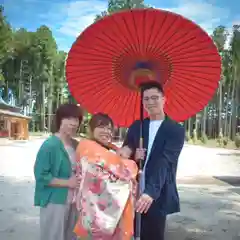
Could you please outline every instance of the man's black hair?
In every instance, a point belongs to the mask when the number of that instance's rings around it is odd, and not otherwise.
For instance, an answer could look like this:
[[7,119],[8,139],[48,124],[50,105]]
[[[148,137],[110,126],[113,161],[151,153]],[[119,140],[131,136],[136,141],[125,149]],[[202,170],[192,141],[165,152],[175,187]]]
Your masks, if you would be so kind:
[[163,88],[162,87],[160,83],[156,82],[145,82],[147,83],[142,83],[140,86],[142,92],[146,91],[147,90],[155,88],[156,89],[163,94],[164,94]]

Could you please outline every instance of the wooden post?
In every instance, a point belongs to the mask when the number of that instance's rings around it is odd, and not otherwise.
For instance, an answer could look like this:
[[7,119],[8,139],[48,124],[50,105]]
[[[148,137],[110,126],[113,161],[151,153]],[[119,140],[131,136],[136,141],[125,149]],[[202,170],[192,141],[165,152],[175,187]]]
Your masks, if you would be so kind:
[[6,118],[7,123],[8,137],[10,140],[11,138],[11,118],[9,117]]

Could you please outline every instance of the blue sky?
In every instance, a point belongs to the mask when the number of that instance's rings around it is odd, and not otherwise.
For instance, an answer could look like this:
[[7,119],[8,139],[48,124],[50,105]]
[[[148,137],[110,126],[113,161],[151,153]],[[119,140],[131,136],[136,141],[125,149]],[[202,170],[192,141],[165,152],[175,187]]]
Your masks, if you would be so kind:
[[[60,49],[68,51],[78,34],[93,22],[95,15],[106,9],[107,4],[107,0],[0,0],[0,4],[4,6],[6,15],[9,21],[14,28],[19,28],[23,27],[33,31],[41,25],[48,25],[52,30],[55,38]],[[201,26],[210,34],[215,27],[219,25],[223,25],[230,28],[234,24],[240,24],[240,0],[167,0],[163,1],[159,0],[145,0],[146,3],[155,7],[178,13],[196,22]]]

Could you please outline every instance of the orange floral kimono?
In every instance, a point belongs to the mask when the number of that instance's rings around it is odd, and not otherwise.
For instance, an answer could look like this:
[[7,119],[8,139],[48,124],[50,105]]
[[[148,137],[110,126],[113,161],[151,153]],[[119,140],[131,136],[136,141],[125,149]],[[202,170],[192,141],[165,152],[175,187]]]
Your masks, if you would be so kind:
[[78,220],[74,230],[75,234],[81,239],[98,240],[129,240],[133,238],[134,203],[134,187],[136,183],[137,167],[134,161],[121,159],[120,157],[101,146],[96,142],[89,140],[81,140],[77,149],[78,171],[80,171],[81,177],[81,182],[78,190],[75,195],[75,200],[79,213]]

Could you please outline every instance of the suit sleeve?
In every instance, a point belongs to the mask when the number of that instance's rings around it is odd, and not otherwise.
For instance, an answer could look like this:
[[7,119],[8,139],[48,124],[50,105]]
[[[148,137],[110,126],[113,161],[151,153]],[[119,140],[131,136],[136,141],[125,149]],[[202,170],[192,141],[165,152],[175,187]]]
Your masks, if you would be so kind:
[[51,150],[51,146],[49,146],[49,144],[44,143],[46,144],[43,144],[39,151],[37,155],[36,160],[34,167],[34,174],[36,182],[37,182],[43,186],[45,186],[49,185],[53,178],[51,171],[51,159],[52,155]]
[[181,125],[176,125],[176,128],[172,128],[170,132],[166,133],[168,134],[168,138],[166,140],[164,148],[162,153],[156,161],[152,161],[151,165],[149,166],[151,173],[151,175],[146,183],[144,193],[148,195],[154,199],[155,200],[159,198],[161,193],[162,188],[164,185],[166,181],[166,179],[170,171],[172,171],[172,167],[177,167],[178,159],[184,144],[185,134],[185,132],[184,127],[180,126]]

